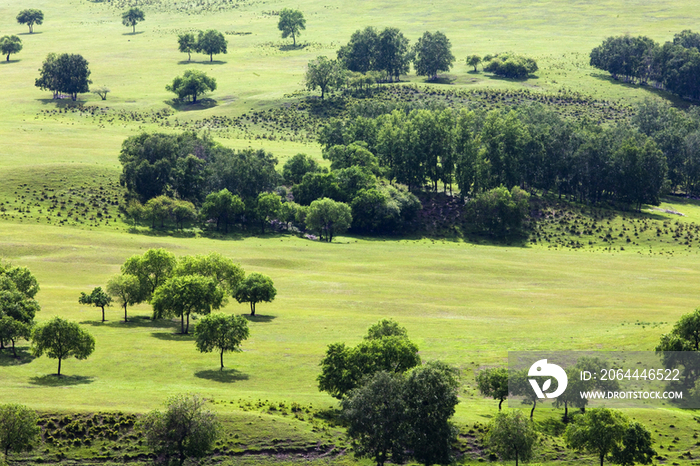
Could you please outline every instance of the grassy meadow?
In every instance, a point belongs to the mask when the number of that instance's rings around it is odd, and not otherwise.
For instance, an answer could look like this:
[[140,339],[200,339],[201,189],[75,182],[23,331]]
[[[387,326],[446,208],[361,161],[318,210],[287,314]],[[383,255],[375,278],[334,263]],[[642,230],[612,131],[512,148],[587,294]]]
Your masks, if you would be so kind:
[[[25,49],[0,64],[0,258],[30,268],[40,282],[38,322],[59,315],[81,323],[97,338],[96,352],[85,361],[67,360],[63,365],[64,378],[55,380],[56,361],[31,357],[22,343],[20,361],[0,354],[0,403],[19,402],[43,412],[144,412],[160,406],[169,395],[193,391],[215,401],[213,405],[248,440],[228,445],[234,450],[244,443],[269,454],[281,438],[295,445],[342,444],[340,430],[269,409],[271,405],[298,403],[316,411],[336,406],[335,400],[317,390],[318,365],[329,342],[358,343],[370,325],[388,316],[405,326],[426,360],[441,359],[462,369],[462,387],[455,421],[462,430],[489,420],[498,402],[479,397],[473,380],[476,368],[506,363],[508,350],[651,350],[681,315],[698,307],[699,243],[670,236],[678,222],[700,224],[700,207],[695,201],[666,199],[660,210],[596,219],[606,230],[592,235],[583,248],[570,247],[575,236],[556,215],[545,220],[524,244],[500,245],[451,239],[341,237],[330,245],[286,235],[208,237],[193,232],[171,235],[131,229],[120,217],[114,202],[120,196],[118,155],[122,140],[143,131],[207,130],[225,146],[265,148],[282,161],[300,151],[322,159],[319,145],[289,130],[282,139],[260,138],[267,129],[246,119],[251,113],[290,108],[315,94],[303,90],[304,65],[319,55],[331,56],[358,28],[396,26],[413,42],[426,30],[441,30],[450,38],[457,61],[441,84],[430,84],[410,73],[404,83],[459,90],[494,89],[526,90],[537,93],[576,92],[625,107],[645,98],[671,98],[648,88],[618,83],[588,65],[588,52],[608,35],[645,34],[662,43],[683,29],[697,28],[700,12],[692,2],[632,1],[554,1],[534,3],[518,0],[412,3],[383,0],[327,3],[303,0],[290,4],[275,1],[202,1],[146,0],[140,3],[147,15],[134,34],[120,22],[125,1],[51,0],[4,0],[0,5],[0,35],[19,34]],[[100,309],[78,305],[78,295],[106,283],[128,256],[163,246],[178,255],[220,252],[240,263],[247,270],[271,275],[279,292],[273,304],[260,303],[242,352],[225,356],[226,370],[218,371],[218,355],[197,353],[192,337],[177,335],[178,322],[150,320],[150,306],[140,305],[129,309],[129,324],[118,307],[107,308],[108,323],[100,323]],[[33,86],[43,59],[51,52],[81,53],[90,63],[92,84],[111,88],[106,102],[91,94],[80,95],[78,102],[51,100],[51,93]],[[652,429],[666,464],[691,464],[700,451],[692,435],[700,429],[695,413],[669,408],[628,412]],[[535,57],[541,70],[528,81],[503,80],[472,70],[463,62],[466,55],[513,51]],[[199,105],[176,105],[164,87],[187,68],[201,69],[217,79],[218,89]],[[62,223],[46,214],[46,191],[88,202],[99,193],[99,208],[108,218]],[[191,62],[177,50],[177,33],[213,28],[226,33],[229,53],[213,57],[193,53]],[[308,21],[295,49],[279,37],[276,12],[285,7],[300,8]],[[299,457],[246,458],[235,464],[350,464],[350,459]],[[541,462],[591,463],[593,459],[564,452],[563,445],[547,444]],[[22,8],[42,9],[46,19],[31,35],[13,19]],[[241,119],[247,130],[228,129],[212,122],[217,118]],[[249,309],[230,298],[223,312],[245,314]],[[535,415],[546,419],[558,415],[544,410]],[[76,104],[93,107],[92,111],[75,112]],[[641,231],[644,221],[653,222],[652,229]],[[625,240],[637,226],[640,235]],[[609,230],[616,241],[602,237]]]

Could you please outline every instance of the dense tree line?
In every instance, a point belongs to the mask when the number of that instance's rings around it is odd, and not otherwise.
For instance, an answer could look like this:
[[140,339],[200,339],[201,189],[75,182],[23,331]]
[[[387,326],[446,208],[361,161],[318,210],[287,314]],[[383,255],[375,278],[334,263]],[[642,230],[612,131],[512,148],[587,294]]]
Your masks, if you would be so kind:
[[687,29],[674,36],[673,40],[660,45],[649,37],[639,36],[634,37],[627,35],[607,38],[601,45],[593,49],[590,54],[590,65],[609,72],[616,79],[642,83],[653,82],[659,87],[685,98],[695,100],[700,99],[700,81],[696,78],[700,72],[700,34]]
[[319,139],[324,151],[324,156],[340,166],[349,158],[358,164],[373,168],[388,179],[408,186],[410,190],[431,189],[436,192],[440,183],[450,192],[456,183],[463,196],[470,196],[502,186],[551,191],[587,202],[613,201],[628,204],[638,209],[643,203],[658,204],[668,171],[666,157],[653,138],[629,125],[606,127],[585,120],[576,122],[565,120],[545,106],[531,105],[511,110],[494,110],[484,113],[461,109],[396,111],[373,118],[359,117],[351,121],[333,120],[320,131]]

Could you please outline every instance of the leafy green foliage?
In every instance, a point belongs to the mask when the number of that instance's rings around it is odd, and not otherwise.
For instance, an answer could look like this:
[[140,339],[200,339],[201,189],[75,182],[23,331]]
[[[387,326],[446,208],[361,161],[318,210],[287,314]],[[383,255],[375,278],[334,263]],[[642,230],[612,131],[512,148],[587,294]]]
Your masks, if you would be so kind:
[[209,55],[212,63],[214,54],[227,54],[227,41],[221,32],[214,30],[207,30],[206,32],[200,31],[197,38],[196,51]]
[[106,284],[107,293],[117,301],[124,310],[124,322],[128,322],[127,310],[128,306],[145,301],[146,290],[142,284],[138,277],[130,274],[124,273],[112,277]]
[[357,456],[373,458],[377,465],[384,465],[390,456],[392,463],[402,463],[405,455],[406,439],[407,434],[406,425],[405,402],[403,398],[404,382],[400,374],[394,374],[384,371],[379,371],[371,376],[366,384],[352,391],[349,397],[341,401],[343,416],[349,423],[348,434],[354,441],[354,451]]
[[247,276],[239,284],[234,293],[234,298],[240,303],[250,303],[251,315],[255,315],[256,304],[260,302],[270,302],[274,300],[277,293],[272,280],[269,276],[260,273],[254,272]]
[[174,269],[177,264],[177,260],[174,254],[163,248],[153,248],[148,250],[142,255],[135,255],[126,260],[121,268],[122,273],[137,277],[140,283],[143,294],[142,299],[148,300],[158,287],[171,277]]
[[470,203],[469,208],[474,224],[480,229],[496,237],[505,238],[509,235],[518,233],[524,221],[529,214],[529,194],[515,186],[509,191],[502,186],[480,194]]
[[4,453],[6,460],[11,451],[16,452],[28,451],[32,449],[34,445],[39,443],[40,439],[40,427],[37,425],[38,419],[36,412],[23,405],[17,404],[4,404],[0,406],[0,448]]
[[283,175],[285,182],[293,184],[299,184],[306,173],[315,173],[321,171],[320,167],[316,161],[308,155],[299,153],[293,156],[286,161],[283,167]]
[[50,53],[44,61],[40,70],[40,77],[35,80],[35,86],[43,90],[48,90],[53,92],[53,98],[55,99],[59,97],[61,93],[68,93],[73,101],[77,101],[77,94],[81,93],[85,93],[89,91],[89,86],[92,82],[89,78],[91,73],[88,67],[88,63],[81,55],[75,54],[58,54]]
[[466,59],[466,64],[473,67],[474,68],[474,72],[477,72],[477,68],[479,64],[483,61],[480,55],[469,55]]
[[16,54],[22,50],[22,40],[17,36],[14,35],[10,36],[3,36],[0,40],[0,53],[7,56],[5,60],[9,62],[11,54]]
[[649,464],[656,453],[651,446],[652,442],[651,435],[644,426],[636,422],[630,422],[628,418],[618,411],[605,408],[589,409],[584,415],[576,417],[572,423],[567,426],[564,436],[569,446],[575,450],[589,452],[597,456],[601,466],[606,458],[612,462],[629,466],[636,463]]
[[490,397],[499,401],[498,407],[500,412],[504,400],[508,397],[509,392],[508,381],[509,376],[507,368],[501,367],[495,367],[481,370],[476,377],[477,386],[479,391],[483,396]]
[[236,352],[241,351],[240,346],[242,342],[248,338],[249,332],[247,320],[241,316],[235,315],[215,314],[210,314],[199,320],[195,327],[195,343],[199,352],[211,352],[216,349],[220,351],[221,371],[224,367],[223,358],[224,352]]
[[27,323],[20,320],[17,320],[7,315],[0,313],[0,343],[9,342],[12,344],[13,356],[17,359],[17,354],[15,346],[16,341],[21,338],[26,340],[30,339],[32,331],[33,322]]
[[41,25],[44,19],[44,15],[42,11],[37,9],[27,9],[20,11],[16,18],[19,24],[26,24],[29,28],[29,34],[33,33],[33,28],[35,24]]
[[184,256],[179,259],[173,274],[177,276],[192,275],[198,275],[211,278],[224,290],[225,294],[232,294],[246,275],[240,265],[234,263],[231,259],[227,258],[216,252],[213,252],[207,255]]
[[293,45],[296,46],[296,36],[300,35],[302,30],[306,30],[306,21],[301,11],[287,8],[285,8],[280,11],[279,17],[278,28],[282,33],[282,38],[286,38],[291,35],[293,38]]
[[341,399],[354,389],[360,386],[362,379],[380,371],[402,373],[420,364],[421,360],[418,354],[418,347],[406,337],[406,331],[391,321],[383,320],[369,329],[367,337],[355,347],[346,347],[344,343],[336,343],[329,345],[324,358],[321,362],[322,371],[318,378],[319,390],[328,392],[333,397]]
[[208,92],[214,91],[217,87],[215,78],[209,77],[204,72],[197,70],[186,70],[182,77],[178,76],[173,80],[172,84],[166,85],[166,90],[175,93],[180,100],[186,100],[191,98],[192,103],[196,103],[199,95],[200,97]]
[[519,464],[519,461],[527,462],[532,458],[534,448],[538,442],[539,438],[534,424],[520,410],[508,410],[497,413],[490,423],[488,433],[486,437],[486,444],[500,456],[501,460],[506,461],[515,460],[516,466]]
[[202,206],[201,213],[202,217],[207,220],[212,219],[216,219],[216,229],[218,230],[222,227],[227,234],[228,226],[234,223],[237,215],[241,214],[246,207],[238,195],[232,195],[228,189],[224,188],[221,191],[209,194]]
[[[509,53],[496,55],[483,67],[484,71],[493,73],[506,78],[517,79],[522,79],[526,78],[531,74],[537,71],[538,67],[534,59]],[[472,65],[476,69],[476,65]]]
[[279,216],[282,204],[279,195],[272,193],[260,193],[258,196],[255,208],[255,214],[260,222],[262,233],[263,235],[265,232],[265,225]]
[[311,91],[317,89],[321,89],[321,98],[324,99],[326,92],[330,92],[343,86],[346,81],[346,72],[342,64],[337,60],[328,59],[326,56],[320,56],[308,63],[305,79],[306,88]]
[[346,204],[326,198],[322,198],[314,201],[310,205],[306,219],[307,226],[313,231],[317,231],[322,239],[325,238],[327,242],[332,242],[333,236],[344,232],[352,225],[352,217],[351,208]]
[[144,12],[140,9],[136,7],[133,7],[128,10],[122,14],[122,24],[128,27],[132,27],[132,33],[135,33],[135,26],[140,22],[145,20],[145,16]]
[[188,53],[188,61],[192,60],[191,59],[191,53],[197,51],[197,39],[193,33],[184,33],[178,35],[178,50],[183,53]]
[[101,287],[95,287],[90,294],[82,293],[77,301],[81,304],[88,305],[93,305],[102,309],[102,322],[105,322],[105,307],[110,306],[112,301],[112,297],[107,293],[103,291]]
[[157,287],[151,299],[151,303],[153,307],[154,318],[181,317],[181,334],[188,334],[190,314],[208,314],[213,310],[219,309],[224,304],[224,291],[212,278],[199,275],[185,275],[181,276],[173,276]]
[[444,33],[438,31],[434,33],[426,31],[423,35],[416,43],[413,50],[414,56],[414,67],[417,75],[422,76],[428,76],[431,80],[435,80],[440,71],[449,71],[454,63],[455,58],[451,51],[451,43]]
[[147,414],[139,421],[138,426],[145,435],[148,445],[153,449],[157,456],[157,462],[168,465],[171,461],[177,461],[179,466],[183,465],[186,459],[202,457],[212,449],[214,443],[219,436],[221,427],[214,413],[204,408],[206,401],[196,395],[191,396],[180,395],[169,398],[164,412],[156,410]]
[[85,359],[93,353],[95,346],[95,339],[88,332],[84,330],[76,323],[68,321],[59,317],[55,317],[43,324],[37,326],[34,330],[32,336],[32,352],[36,357],[40,357],[45,353],[50,359],[58,359],[58,370],[57,374],[61,376],[61,360],[71,357],[81,360]]

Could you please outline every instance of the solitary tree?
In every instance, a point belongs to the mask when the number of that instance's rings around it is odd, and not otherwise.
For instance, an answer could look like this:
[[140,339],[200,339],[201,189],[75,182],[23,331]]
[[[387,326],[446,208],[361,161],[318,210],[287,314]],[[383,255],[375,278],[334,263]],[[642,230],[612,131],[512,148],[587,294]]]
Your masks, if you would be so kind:
[[191,59],[191,53],[197,51],[197,41],[195,35],[192,33],[185,33],[178,36],[178,50],[183,53],[188,53],[188,61],[192,60]]
[[482,58],[478,55],[470,55],[466,58],[466,62],[468,66],[473,66],[475,73],[477,70],[477,66],[482,62]]
[[597,455],[601,466],[607,458],[612,462],[628,466],[638,462],[644,464],[649,464],[656,453],[651,447],[652,442],[650,433],[641,424],[629,421],[621,412],[606,408],[590,409],[583,415],[576,418],[573,423],[568,425],[564,434],[567,444],[575,450],[588,452]]
[[224,367],[223,358],[224,352],[239,352],[242,341],[248,338],[249,334],[248,324],[246,319],[237,315],[211,314],[201,319],[195,327],[195,339],[197,349],[201,352],[211,352],[215,349],[220,350],[220,355],[221,371]]
[[196,395],[191,396],[179,395],[168,399],[165,412],[156,410],[149,413],[142,418],[138,425],[145,435],[147,443],[157,454],[159,460],[167,465],[173,458],[182,466],[187,458],[192,457],[196,458],[204,456],[212,447],[220,431],[220,426],[214,413],[205,409],[205,400]]
[[438,72],[443,71],[449,71],[455,59],[451,51],[451,44],[448,38],[441,32],[431,33],[426,31],[422,37],[418,40],[414,47],[415,58],[414,65],[417,75],[422,76],[427,76],[432,80],[437,79]]
[[255,307],[258,302],[270,302],[274,300],[277,292],[270,277],[256,272],[252,272],[239,285],[234,294],[235,299],[240,303],[250,302],[251,316],[255,316]]
[[143,11],[138,8],[134,7],[127,11],[122,14],[122,25],[133,28],[132,33],[135,33],[135,25],[139,22],[145,20],[145,15]]
[[406,414],[405,400],[403,396],[404,386],[404,380],[403,375],[381,371],[373,375],[364,386],[352,391],[348,397],[341,402],[344,417],[348,422],[348,435],[353,439],[355,454],[360,457],[368,457],[374,459],[377,465],[383,465],[391,458],[392,463],[399,464],[403,462],[407,443]]
[[533,448],[538,440],[538,436],[533,423],[521,411],[515,410],[510,410],[497,413],[493,420],[491,421],[485,443],[505,461],[515,460],[515,465],[518,466],[519,461],[528,461],[532,458]]
[[99,96],[103,101],[107,99],[107,94],[112,91],[111,90],[105,86],[99,86],[101,87],[93,88],[91,92],[94,94]]
[[296,46],[296,35],[301,35],[300,31],[305,29],[305,20],[301,11],[285,8],[280,12],[279,19],[278,28],[282,33],[282,38],[286,38],[291,35],[293,38],[293,45]]
[[11,54],[15,54],[22,50],[22,44],[21,39],[17,36],[14,35],[10,36],[5,36],[0,39],[0,52],[2,55],[6,55],[6,61],[9,62]]
[[175,93],[181,101],[191,98],[192,103],[197,103],[197,97],[209,92],[217,89],[216,79],[208,76],[204,72],[197,70],[186,70],[182,77],[178,76],[173,80],[172,84],[166,85],[166,90]]
[[210,55],[210,62],[213,61],[213,54],[227,53],[227,42],[223,34],[215,30],[208,30],[205,32],[200,31],[197,40],[197,51]]
[[476,378],[478,388],[482,395],[495,399],[500,401],[498,407],[500,412],[504,400],[508,397],[508,370],[502,366],[498,368],[491,368],[480,371]]
[[102,312],[102,322],[105,322],[105,307],[110,305],[112,301],[112,297],[108,294],[103,291],[101,287],[95,287],[90,294],[82,293],[78,301],[80,304],[91,305],[101,308]]
[[157,288],[151,300],[154,314],[154,318],[160,318],[176,316],[181,318],[181,334],[188,334],[190,314],[208,314],[213,310],[219,309],[223,305],[224,299],[223,291],[212,278],[196,275],[187,275],[183,276],[173,276]]
[[128,274],[121,274],[115,276],[108,281],[106,288],[108,294],[116,299],[116,300],[124,310],[124,322],[128,322],[127,307],[143,301],[144,299],[144,290],[139,280],[136,276]]
[[58,359],[58,375],[60,376],[62,360],[72,356],[80,360],[85,359],[93,353],[95,346],[95,339],[89,333],[84,330],[76,323],[68,321],[59,317],[55,317],[42,325],[37,326],[32,335],[32,351],[35,356],[39,357],[46,353],[49,358]]
[[312,91],[318,88],[322,93],[321,97],[324,99],[325,93],[334,89],[339,88],[345,84],[346,80],[346,71],[338,60],[331,60],[324,56],[320,56],[316,59],[308,63],[307,71],[305,77],[306,88]]
[[314,201],[310,205],[306,219],[306,224],[310,229],[319,233],[321,237],[326,239],[326,241],[331,242],[335,234],[342,233],[346,231],[352,224],[352,217],[351,208],[346,204],[326,198],[322,198]]
[[20,12],[17,17],[17,22],[20,24],[24,24],[28,25],[30,34],[33,33],[33,26],[36,24],[41,25],[43,22],[44,16],[42,11],[37,9],[25,9]]
[[38,417],[35,411],[25,406],[17,404],[4,404],[0,406],[0,448],[4,453],[6,460],[10,451],[19,452],[31,450],[34,445],[40,441],[40,434],[41,430],[38,424]]
[[89,91],[89,86],[92,82],[89,78],[91,73],[88,67],[88,63],[80,54],[65,54],[57,55],[52,53],[47,56],[40,70],[40,77],[35,80],[35,86],[45,90],[49,90],[53,92],[53,98],[58,99],[61,93],[68,93],[73,101],[77,100],[77,93],[85,93]]

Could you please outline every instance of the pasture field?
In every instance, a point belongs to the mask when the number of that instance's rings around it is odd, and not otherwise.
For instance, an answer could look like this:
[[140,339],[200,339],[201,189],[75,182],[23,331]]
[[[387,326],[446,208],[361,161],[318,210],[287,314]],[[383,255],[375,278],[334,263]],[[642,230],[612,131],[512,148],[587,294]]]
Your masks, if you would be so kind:
[[[358,343],[370,325],[388,316],[403,324],[420,348],[423,361],[439,359],[459,367],[463,377],[456,417],[467,462],[486,459],[468,432],[489,421],[498,403],[476,393],[474,370],[504,363],[510,350],[651,350],[681,315],[698,307],[699,260],[697,238],[674,236],[679,223],[700,224],[700,208],[695,201],[667,198],[658,211],[634,215],[575,211],[565,224],[557,214],[545,217],[524,243],[498,245],[454,239],[343,236],[330,245],[286,235],[208,237],[194,230],[171,235],[132,228],[121,219],[114,202],[120,197],[118,153],[123,139],[143,131],[205,130],[228,148],[263,147],[282,161],[300,151],[322,159],[310,131],[283,129],[249,117],[273,111],[294,120],[296,107],[313,94],[302,89],[305,64],[319,55],[332,56],[357,28],[396,26],[413,42],[426,30],[441,30],[450,38],[457,63],[438,85],[411,74],[401,83],[437,89],[525,91],[544,94],[579,93],[624,109],[646,97],[673,99],[650,88],[618,83],[588,65],[588,52],[610,34],[645,34],[662,43],[681,30],[697,27],[700,12],[692,2],[632,1],[573,1],[528,2],[517,0],[413,3],[384,0],[327,3],[315,1],[203,1],[142,0],[147,19],[132,32],[119,21],[128,1],[50,0],[4,0],[0,5],[0,35],[20,34],[25,49],[0,64],[0,258],[30,268],[41,284],[39,323],[57,315],[82,323],[97,339],[96,352],[86,361],[68,360],[62,365],[66,378],[55,380],[55,360],[33,358],[21,344],[19,361],[0,354],[0,402],[20,402],[51,416],[105,412],[142,413],[160,406],[168,396],[185,392],[205,395],[236,436],[220,445],[220,450],[268,454],[224,460],[233,464],[355,464],[347,456],[307,457],[302,452],[320,444],[341,453],[348,447],[340,429],[324,417],[338,404],[317,389],[318,365],[329,342]],[[133,306],[127,325],[119,308],[107,308],[108,323],[99,323],[99,309],[78,305],[79,293],[105,284],[127,258],[153,247],[165,247],[178,255],[219,252],[239,262],[247,272],[260,271],[272,277],[279,293],[274,303],[260,305],[241,353],[225,355],[226,370],[219,372],[217,355],[196,352],[192,337],[177,335],[177,322],[150,320],[150,306]],[[699,454],[697,414],[670,408],[628,411],[654,433],[662,464],[692,465]],[[51,52],[81,53],[89,62],[94,85],[112,89],[105,102],[91,94],[80,95],[77,102],[51,100],[51,94],[33,86],[43,59]],[[512,51],[535,57],[541,70],[528,81],[510,81],[471,71],[464,62],[466,55]],[[217,79],[218,89],[198,106],[175,105],[164,86],[188,68],[201,69]],[[195,53],[190,64],[177,49],[177,33],[215,28],[227,34],[229,53],[209,58]],[[100,220],[47,218],[47,193],[61,193],[104,213]],[[279,37],[276,13],[286,6],[302,10],[308,23],[295,50]],[[558,438],[542,447],[541,464],[589,464],[593,458],[570,453]],[[96,458],[98,447],[53,446],[42,452],[48,460]],[[13,19],[22,8],[41,8],[47,19],[30,35]],[[582,237],[570,229],[585,220],[587,228],[605,228],[585,238],[584,247],[572,247]],[[230,299],[223,312],[245,314],[248,308]],[[541,410],[535,416],[544,421],[560,414]],[[305,407],[304,415],[288,411],[293,402]],[[275,456],[281,444],[295,454]]]

